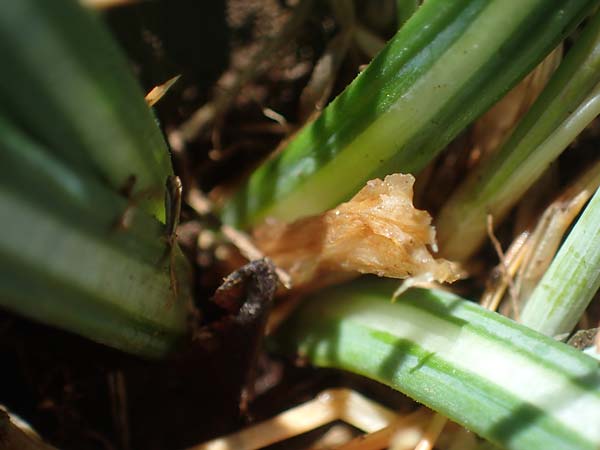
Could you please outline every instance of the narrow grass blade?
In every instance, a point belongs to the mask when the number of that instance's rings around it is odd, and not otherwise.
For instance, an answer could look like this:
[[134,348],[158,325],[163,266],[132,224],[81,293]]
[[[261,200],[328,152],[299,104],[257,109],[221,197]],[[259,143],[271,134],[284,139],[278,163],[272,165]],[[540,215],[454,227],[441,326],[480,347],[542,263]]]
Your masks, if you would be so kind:
[[117,225],[128,206],[124,199],[100,183],[75,171],[52,152],[33,141],[5,118],[0,116],[0,165],[5,172],[0,181],[0,213],[3,223],[0,235],[0,306],[33,319],[76,333],[96,341],[140,356],[152,358],[163,357],[178,346],[186,335],[186,315],[189,298],[189,270],[183,255],[177,254],[175,271],[178,275],[179,298],[175,299],[170,281],[166,242],[162,239],[164,226],[146,213],[135,209],[128,212],[129,221],[122,230]]
[[543,333],[552,336],[571,333],[600,286],[600,246],[596,245],[600,240],[600,191],[597,191],[563,244],[549,268],[527,302],[520,318],[522,323]]
[[397,283],[378,279],[361,279],[349,284],[322,291],[307,300],[299,311],[276,337],[279,349],[298,353],[316,365],[343,369],[363,375],[393,387],[493,442],[509,449],[597,449],[600,445],[600,369],[597,361],[568,346],[447,292],[419,289],[408,291],[395,303],[389,302]]
[[168,175],[172,173],[169,156],[164,139],[144,99],[143,93],[131,74],[127,63],[113,40],[96,17],[72,0],[21,0],[0,2],[0,49],[3,59],[0,75],[0,103],[5,111],[33,136],[78,170],[98,175],[115,190],[122,188],[130,177],[135,177],[134,192],[138,194],[141,205],[157,217],[163,217],[163,186]]
[[368,180],[394,172],[417,173],[453,138],[467,125],[487,109],[543,59],[598,2],[582,0],[557,1],[537,0],[429,0],[422,5],[368,67],[326,108],[318,119],[300,131],[284,151],[257,170],[232,200],[225,206],[222,216],[226,223],[242,227],[253,225],[270,216],[287,221],[323,211],[350,198]]
[[600,81],[600,14],[597,13],[569,52],[540,96],[499,151],[473,171],[445,205],[438,217],[437,225],[439,246],[446,257],[457,260],[465,260],[477,250],[486,237],[486,215],[492,213],[495,223],[499,223],[527,190],[553,161],[600,112],[600,87],[595,87]]

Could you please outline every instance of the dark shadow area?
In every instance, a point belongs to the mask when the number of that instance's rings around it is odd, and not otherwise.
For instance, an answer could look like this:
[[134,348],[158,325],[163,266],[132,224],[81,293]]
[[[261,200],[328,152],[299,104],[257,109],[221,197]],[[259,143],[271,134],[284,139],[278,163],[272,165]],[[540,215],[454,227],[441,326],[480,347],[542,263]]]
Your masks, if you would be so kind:
[[[514,436],[524,431],[528,428],[535,425],[542,417],[546,416],[546,412],[530,404],[521,404],[518,409],[511,414],[494,425],[490,430],[490,434],[499,440],[505,442],[507,437]],[[569,377],[568,379],[573,385],[585,390],[595,389],[597,393],[600,388],[600,369],[593,371],[579,377]],[[569,399],[561,399],[559,392],[555,392],[556,400],[553,410],[558,411],[568,405]],[[552,402],[553,394],[543,399],[546,402]],[[564,443],[564,445],[569,445],[569,443]],[[572,402],[577,399],[571,399]]]
[[406,359],[408,353],[412,345],[408,341],[399,339],[394,347],[393,351],[390,352],[382,362],[378,370],[377,375],[383,379],[392,380],[397,372],[403,365]]
[[[228,65],[230,37],[225,17],[226,1],[218,0],[206,2],[193,0],[171,0],[143,2],[110,10],[105,16],[107,23],[132,62],[138,77],[146,91],[180,73],[183,77],[172,89],[180,94],[184,87],[193,87],[198,95],[196,102],[205,100],[213,84]],[[163,98],[157,106],[160,113],[171,120],[175,109],[186,108],[185,96],[177,95]]]
[[48,441],[62,450],[91,450],[122,449],[119,428],[112,406],[109,374],[122,373],[126,397],[126,417],[131,449],[144,448],[150,450],[179,450],[239,428],[245,422],[239,410],[239,400],[247,369],[248,360],[254,350],[246,334],[233,332],[225,335],[208,346],[195,346],[178,358],[161,362],[144,361],[71,334],[31,322],[3,312],[0,316],[0,358],[2,362],[0,374],[0,403],[26,420]]

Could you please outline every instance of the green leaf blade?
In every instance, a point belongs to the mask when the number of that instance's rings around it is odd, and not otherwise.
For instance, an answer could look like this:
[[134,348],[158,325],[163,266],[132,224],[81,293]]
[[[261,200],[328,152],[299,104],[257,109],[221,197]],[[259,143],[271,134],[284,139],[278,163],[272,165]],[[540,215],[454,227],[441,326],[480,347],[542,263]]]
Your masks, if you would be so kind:
[[594,449],[600,442],[600,430],[595,426],[600,418],[600,368],[597,362],[575,350],[448,293],[424,290],[407,291],[396,303],[389,302],[396,283],[367,279],[321,292],[313,296],[278,338],[282,347],[305,356],[314,364],[349,370],[385,383],[427,405],[495,443],[511,449],[542,448]]
[[175,350],[185,339],[187,332],[187,315],[190,298],[189,268],[182,254],[177,252],[175,260],[179,294],[175,299],[169,273],[169,262],[163,224],[139,209],[130,209],[128,224],[122,229],[116,225],[128,206],[127,201],[93,178],[83,176],[58,158],[53,152],[34,142],[5,118],[0,115],[0,164],[6,171],[0,182],[0,216],[4,219],[0,241],[0,306],[35,320],[79,334],[95,341],[147,358],[161,358]]
[[394,172],[417,173],[461,130],[496,101],[542,59],[589,10],[594,2],[491,1],[470,1],[450,2],[434,1],[425,2],[362,74],[326,108],[318,119],[304,128],[281,154],[266,163],[254,173],[247,183],[225,207],[222,216],[227,223],[243,227],[253,225],[268,217],[289,220],[320,212],[350,198],[367,180]]
[[140,87],[131,75],[127,62],[110,36],[97,18],[73,1],[63,0],[48,2],[33,0],[24,0],[17,2],[3,2],[0,8],[0,51],[3,55],[3,69],[0,74],[0,97],[3,111],[8,114],[33,136],[74,167],[100,178],[115,190],[121,189],[131,175],[137,179],[133,191],[141,193],[144,207],[159,218],[163,217],[163,184],[172,170],[166,144],[151,112],[145,102]]

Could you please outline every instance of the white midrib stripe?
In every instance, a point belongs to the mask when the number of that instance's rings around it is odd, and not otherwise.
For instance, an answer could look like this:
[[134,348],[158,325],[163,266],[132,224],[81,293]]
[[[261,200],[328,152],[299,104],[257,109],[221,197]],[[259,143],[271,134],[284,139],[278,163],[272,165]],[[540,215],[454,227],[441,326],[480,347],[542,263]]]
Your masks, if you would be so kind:
[[[400,140],[406,142],[440,111],[463,87],[468,81],[461,74],[465,71],[465,67],[481,67],[490,57],[490,53],[496,53],[503,40],[498,37],[509,35],[525,20],[531,9],[540,0],[506,0],[493,2],[478,15],[463,33],[443,54],[395,103],[390,109],[376,120],[361,134],[348,144],[344,150],[335,157],[335,164],[328,163],[312,175],[309,182],[294,189],[282,199],[269,206],[259,214],[260,218],[268,216],[289,220],[311,214],[319,213],[323,202],[323,196],[331,197],[329,202],[339,201],[339,183],[335,181],[331,189],[322,188],[331,184],[331,180],[338,180],[338,173],[344,173],[346,178],[351,179],[353,173],[359,178],[366,173],[373,172],[379,165],[381,159],[389,158],[396,150],[385,143],[391,139]],[[302,163],[305,169],[312,171],[319,164],[313,157]],[[382,154],[378,148],[388,148],[388,154]],[[346,155],[361,155],[359,166],[356,162],[358,158]],[[455,62],[458,58],[463,62],[459,67]],[[497,20],[503,15],[504,21]]]
[[[496,385],[502,390],[518,398],[547,412],[553,418],[594,443],[600,443],[600,396],[590,393],[570,382],[567,377],[504,347],[501,342],[486,338],[466,328],[458,326],[406,305],[378,303],[377,308],[361,308],[355,311],[346,311],[344,322],[348,321],[413,342],[425,351],[433,353],[439,358],[460,369],[478,376]],[[399,307],[403,308],[401,314],[403,318],[402,323],[396,319]],[[385,315],[385,309],[389,308],[395,310]],[[590,375],[582,371],[581,376]]]

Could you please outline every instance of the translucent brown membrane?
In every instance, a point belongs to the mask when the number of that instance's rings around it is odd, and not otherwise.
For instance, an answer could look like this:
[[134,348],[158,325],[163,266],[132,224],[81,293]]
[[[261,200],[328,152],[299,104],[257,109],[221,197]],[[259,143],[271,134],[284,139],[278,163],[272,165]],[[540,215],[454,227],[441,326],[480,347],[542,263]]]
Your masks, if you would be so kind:
[[394,278],[424,277],[441,282],[453,282],[461,276],[460,268],[456,264],[443,259],[434,259],[427,246],[435,248],[435,230],[431,223],[431,218],[427,212],[415,209],[412,203],[414,178],[410,175],[395,174],[386,177],[383,181],[379,179],[372,180],[349,201],[322,214],[301,219],[289,224],[269,220],[255,230],[255,238],[258,248],[291,276],[293,287],[320,286],[352,277],[359,273],[372,274]]

